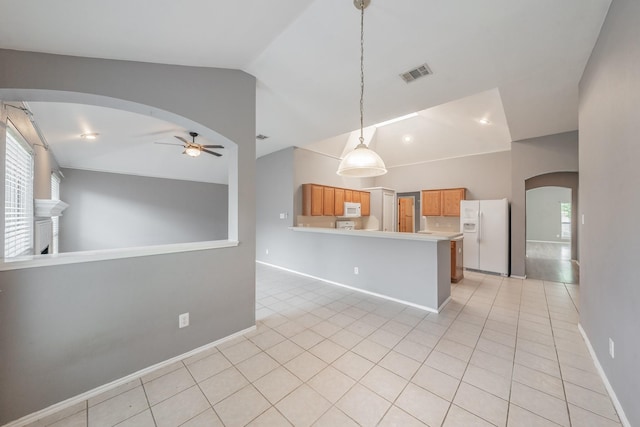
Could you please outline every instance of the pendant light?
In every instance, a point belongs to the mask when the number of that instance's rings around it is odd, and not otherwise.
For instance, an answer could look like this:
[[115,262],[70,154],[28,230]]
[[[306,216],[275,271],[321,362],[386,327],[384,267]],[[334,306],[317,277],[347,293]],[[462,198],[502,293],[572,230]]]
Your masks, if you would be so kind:
[[338,175],[349,177],[356,177],[361,178],[379,176],[387,173],[385,165],[379,155],[372,150],[364,143],[363,130],[363,115],[364,105],[363,101],[364,95],[364,10],[369,4],[371,0],[354,0],[355,7],[361,11],[360,53],[360,132],[359,143],[354,150],[348,153],[341,161],[337,171]]

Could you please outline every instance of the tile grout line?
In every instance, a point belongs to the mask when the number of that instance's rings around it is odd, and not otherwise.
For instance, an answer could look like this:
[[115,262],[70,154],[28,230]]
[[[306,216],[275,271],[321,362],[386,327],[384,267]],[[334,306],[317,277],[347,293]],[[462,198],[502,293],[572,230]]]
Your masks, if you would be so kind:
[[147,392],[141,377],[140,376],[139,380],[146,399],[150,414],[151,414],[152,420],[155,426],[157,427],[157,423],[155,419],[155,416],[151,408],[151,406]]

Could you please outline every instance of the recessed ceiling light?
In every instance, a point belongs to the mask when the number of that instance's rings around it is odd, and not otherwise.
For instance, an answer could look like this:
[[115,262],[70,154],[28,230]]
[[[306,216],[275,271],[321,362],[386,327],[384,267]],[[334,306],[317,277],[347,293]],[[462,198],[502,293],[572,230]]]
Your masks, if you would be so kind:
[[84,139],[94,140],[98,138],[99,133],[84,133],[86,134],[81,134],[80,137]]
[[411,135],[404,135],[402,138],[402,140],[403,142],[408,144],[413,142],[413,136]]
[[382,122],[374,125],[376,128],[385,126],[394,123],[411,118],[418,116],[418,113],[414,112],[409,114],[392,119],[385,121]]
[[479,122],[479,123],[483,125],[488,125],[492,123],[486,118],[484,118],[477,121]]

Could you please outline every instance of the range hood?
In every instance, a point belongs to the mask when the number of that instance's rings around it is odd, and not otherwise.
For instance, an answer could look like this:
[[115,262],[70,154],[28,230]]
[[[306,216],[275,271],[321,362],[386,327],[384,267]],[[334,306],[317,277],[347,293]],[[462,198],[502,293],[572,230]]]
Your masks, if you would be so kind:
[[35,199],[35,217],[53,217],[60,216],[65,209],[70,205],[60,200],[46,199]]

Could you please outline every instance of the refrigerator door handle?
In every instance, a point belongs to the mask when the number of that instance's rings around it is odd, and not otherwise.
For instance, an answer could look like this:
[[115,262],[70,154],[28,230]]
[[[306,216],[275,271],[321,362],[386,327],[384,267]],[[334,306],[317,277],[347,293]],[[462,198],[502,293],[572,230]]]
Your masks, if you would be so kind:
[[478,226],[477,235],[477,242],[479,243],[481,239],[482,225],[482,213],[480,210],[478,213],[478,223],[477,228]]

